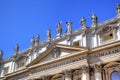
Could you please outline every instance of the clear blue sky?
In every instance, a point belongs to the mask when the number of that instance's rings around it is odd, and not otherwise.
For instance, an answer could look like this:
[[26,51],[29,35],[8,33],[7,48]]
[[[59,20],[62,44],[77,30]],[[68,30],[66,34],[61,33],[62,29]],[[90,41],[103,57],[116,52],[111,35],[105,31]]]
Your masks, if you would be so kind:
[[56,33],[56,23],[62,20],[63,30],[63,34],[66,30],[66,27],[65,22],[68,21],[72,21],[73,23],[73,29],[75,30],[79,28],[80,28],[80,26],[79,22],[83,15],[87,20],[87,25],[90,26],[91,24],[91,19],[90,17],[93,12],[95,12],[98,17],[99,21],[100,22],[116,16],[116,6],[119,2],[120,4],[120,0],[0,0],[0,49],[3,50],[4,54],[4,56],[2,57],[6,58],[12,56],[14,52],[14,48],[17,43],[20,45],[20,51],[21,51],[29,47],[30,45],[30,41],[33,36],[35,37],[38,34],[40,34],[41,38],[41,42],[45,40],[46,40],[46,31],[49,27],[52,31],[52,36],[55,37]]

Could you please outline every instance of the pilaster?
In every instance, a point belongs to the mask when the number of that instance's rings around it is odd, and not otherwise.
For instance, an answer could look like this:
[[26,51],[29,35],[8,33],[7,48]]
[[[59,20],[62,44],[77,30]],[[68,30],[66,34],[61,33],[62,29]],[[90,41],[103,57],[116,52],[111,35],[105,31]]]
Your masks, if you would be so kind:
[[84,65],[81,67],[82,71],[82,80],[90,80],[89,77],[89,66]]
[[94,65],[95,76],[95,80],[102,80],[102,73],[101,75],[102,71],[102,66],[97,64]]

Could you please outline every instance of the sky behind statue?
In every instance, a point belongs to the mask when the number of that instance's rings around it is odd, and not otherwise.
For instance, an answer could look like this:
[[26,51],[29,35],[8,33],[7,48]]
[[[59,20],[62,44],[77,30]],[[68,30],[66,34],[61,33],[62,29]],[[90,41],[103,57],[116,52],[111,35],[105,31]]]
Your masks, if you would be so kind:
[[30,47],[30,42],[32,37],[36,38],[36,34],[40,34],[40,42],[47,40],[47,29],[50,28],[52,32],[52,36],[53,38],[56,36],[57,32],[57,26],[56,26],[58,22],[62,21],[63,33],[63,35],[66,31],[67,27],[66,28],[66,23],[67,21],[71,21],[73,26],[73,30],[79,29],[81,27],[80,25],[80,21],[83,16],[87,19],[87,26],[90,26],[92,21],[91,22],[91,17],[90,17],[93,12],[98,16],[98,21],[101,22],[108,19],[112,18],[116,16],[116,6],[119,2],[120,4],[120,0],[0,0],[0,49],[3,50],[4,54],[4,56],[2,57],[6,58],[12,56],[14,52],[15,45],[18,44],[19,44],[20,48],[20,51],[24,50]]

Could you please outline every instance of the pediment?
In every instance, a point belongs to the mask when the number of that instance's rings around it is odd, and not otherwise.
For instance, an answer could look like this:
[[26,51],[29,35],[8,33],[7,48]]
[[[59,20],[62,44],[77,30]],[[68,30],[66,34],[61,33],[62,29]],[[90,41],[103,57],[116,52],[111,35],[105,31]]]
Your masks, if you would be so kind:
[[79,47],[66,45],[56,44],[58,45],[53,45],[47,48],[43,53],[39,54],[39,56],[37,56],[37,58],[32,61],[29,65],[39,64],[42,63],[56,59],[58,59],[62,57],[67,57],[67,56],[75,53],[78,52],[83,51],[88,49],[84,47]]

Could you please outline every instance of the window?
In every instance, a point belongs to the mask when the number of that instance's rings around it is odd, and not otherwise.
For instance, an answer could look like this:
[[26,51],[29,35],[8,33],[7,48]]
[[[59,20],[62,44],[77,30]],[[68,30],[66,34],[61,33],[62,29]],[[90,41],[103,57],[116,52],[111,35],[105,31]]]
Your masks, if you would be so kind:
[[4,74],[3,72],[4,75],[8,73],[9,71],[9,67],[5,67],[4,70]]
[[74,43],[73,41],[73,46],[80,46],[79,41],[75,41]]
[[111,73],[111,80],[120,80],[120,72],[115,71]]
[[102,40],[102,41],[106,41],[109,40],[114,39],[114,35],[113,32],[109,32],[104,34],[103,33]]
[[25,61],[20,61],[18,64],[18,68],[20,68],[24,67],[25,63]]

